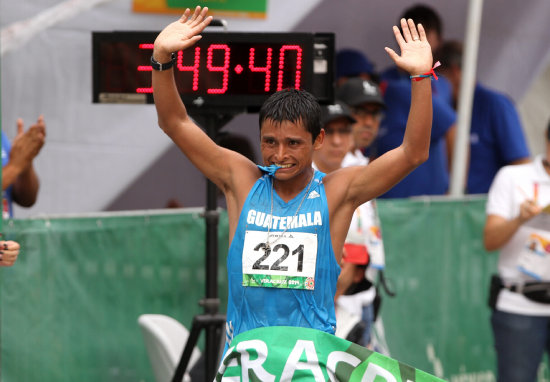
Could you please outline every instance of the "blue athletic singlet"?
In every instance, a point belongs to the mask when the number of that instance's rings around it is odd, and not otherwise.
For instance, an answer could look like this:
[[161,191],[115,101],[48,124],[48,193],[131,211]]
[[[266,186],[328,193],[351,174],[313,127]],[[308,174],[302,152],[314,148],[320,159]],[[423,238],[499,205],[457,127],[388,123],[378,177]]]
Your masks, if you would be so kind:
[[336,321],[333,300],[340,268],[336,261],[331,242],[328,209],[323,181],[324,173],[315,171],[310,187],[306,186],[294,199],[286,203],[272,189],[272,177],[265,175],[254,184],[243,207],[235,234],[230,247],[227,261],[229,288],[227,315],[227,344],[238,334],[258,327],[277,326],[291,326],[312,328],[334,334]]

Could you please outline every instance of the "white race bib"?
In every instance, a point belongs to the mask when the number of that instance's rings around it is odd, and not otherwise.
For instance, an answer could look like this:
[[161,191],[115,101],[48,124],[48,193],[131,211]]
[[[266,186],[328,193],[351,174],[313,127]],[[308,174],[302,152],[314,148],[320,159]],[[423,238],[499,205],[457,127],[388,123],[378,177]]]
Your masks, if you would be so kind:
[[269,232],[270,247],[267,246],[267,231],[246,231],[242,257],[243,286],[300,289],[313,290],[315,285],[315,275],[317,255],[317,235],[312,233],[296,232]]

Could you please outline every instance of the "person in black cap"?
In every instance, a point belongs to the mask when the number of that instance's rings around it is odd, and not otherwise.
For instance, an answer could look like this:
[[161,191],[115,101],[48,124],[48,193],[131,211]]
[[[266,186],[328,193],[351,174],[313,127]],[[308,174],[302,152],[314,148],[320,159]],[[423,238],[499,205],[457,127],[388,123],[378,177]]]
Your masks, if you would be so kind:
[[[371,346],[371,332],[376,315],[376,308],[379,298],[373,284],[367,277],[366,271],[372,257],[374,261],[373,265],[380,271],[384,266],[383,244],[375,202],[370,201],[357,207],[355,211],[345,240],[341,265],[342,270],[338,279],[335,297],[337,326],[336,335],[363,346]],[[322,147],[313,153],[313,168],[329,174],[341,168],[345,157],[351,155],[350,150],[353,146],[352,125],[357,123],[349,107],[338,99],[334,104],[323,106],[321,123],[325,132],[325,137]],[[358,165],[367,165],[367,160],[359,153],[364,160]],[[371,274],[373,281],[376,276],[375,270]]]
[[379,87],[375,82],[357,77],[350,79],[337,88],[335,96],[351,107],[352,113],[357,122],[353,126],[353,147],[349,150],[359,163],[346,163],[345,166],[352,165],[366,164],[362,158],[365,151],[373,142],[376,139],[385,107],[384,100]]
[[321,124],[325,132],[325,138],[322,147],[313,153],[313,161],[314,167],[323,172],[328,174],[340,168],[343,159],[349,151],[353,141],[351,136],[352,130],[352,124],[356,122],[348,106],[342,102],[337,100],[334,104],[323,106],[322,111]]

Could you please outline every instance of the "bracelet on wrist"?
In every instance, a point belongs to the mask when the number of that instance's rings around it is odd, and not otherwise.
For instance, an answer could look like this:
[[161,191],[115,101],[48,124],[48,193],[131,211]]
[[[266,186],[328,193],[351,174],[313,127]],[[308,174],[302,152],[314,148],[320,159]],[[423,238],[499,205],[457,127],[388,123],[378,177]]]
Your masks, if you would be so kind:
[[160,71],[168,70],[168,69],[172,68],[175,63],[176,59],[176,54],[172,52],[171,56],[171,60],[169,62],[165,63],[159,63],[159,62],[155,60],[153,54],[151,57],[151,66],[153,70]]
[[422,74],[416,75],[410,75],[410,79],[412,79],[414,81],[419,81],[424,79],[425,78],[431,77],[433,79],[438,80],[438,78],[434,70],[436,68],[440,66],[442,64],[438,61],[437,61],[430,71]]

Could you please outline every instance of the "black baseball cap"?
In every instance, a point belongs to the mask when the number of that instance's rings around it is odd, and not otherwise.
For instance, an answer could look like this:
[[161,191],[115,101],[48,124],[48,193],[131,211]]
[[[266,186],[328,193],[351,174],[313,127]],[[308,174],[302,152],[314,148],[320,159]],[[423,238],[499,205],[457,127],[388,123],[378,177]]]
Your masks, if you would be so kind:
[[347,118],[351,124],[357,122],[352,115],[351,111],[347,105],[343,101],[336,100],[334,104],[324,105],[322,106],[322,110],[321,119],[322,127],[326,126],[327,124],[339,118]]
[[375,103],[385,108],[385,104],[379,87],[375,82],[357,77],[348,80],[338,87],[336,91],[336,97],[352,107],[358,106],[364,103]]

